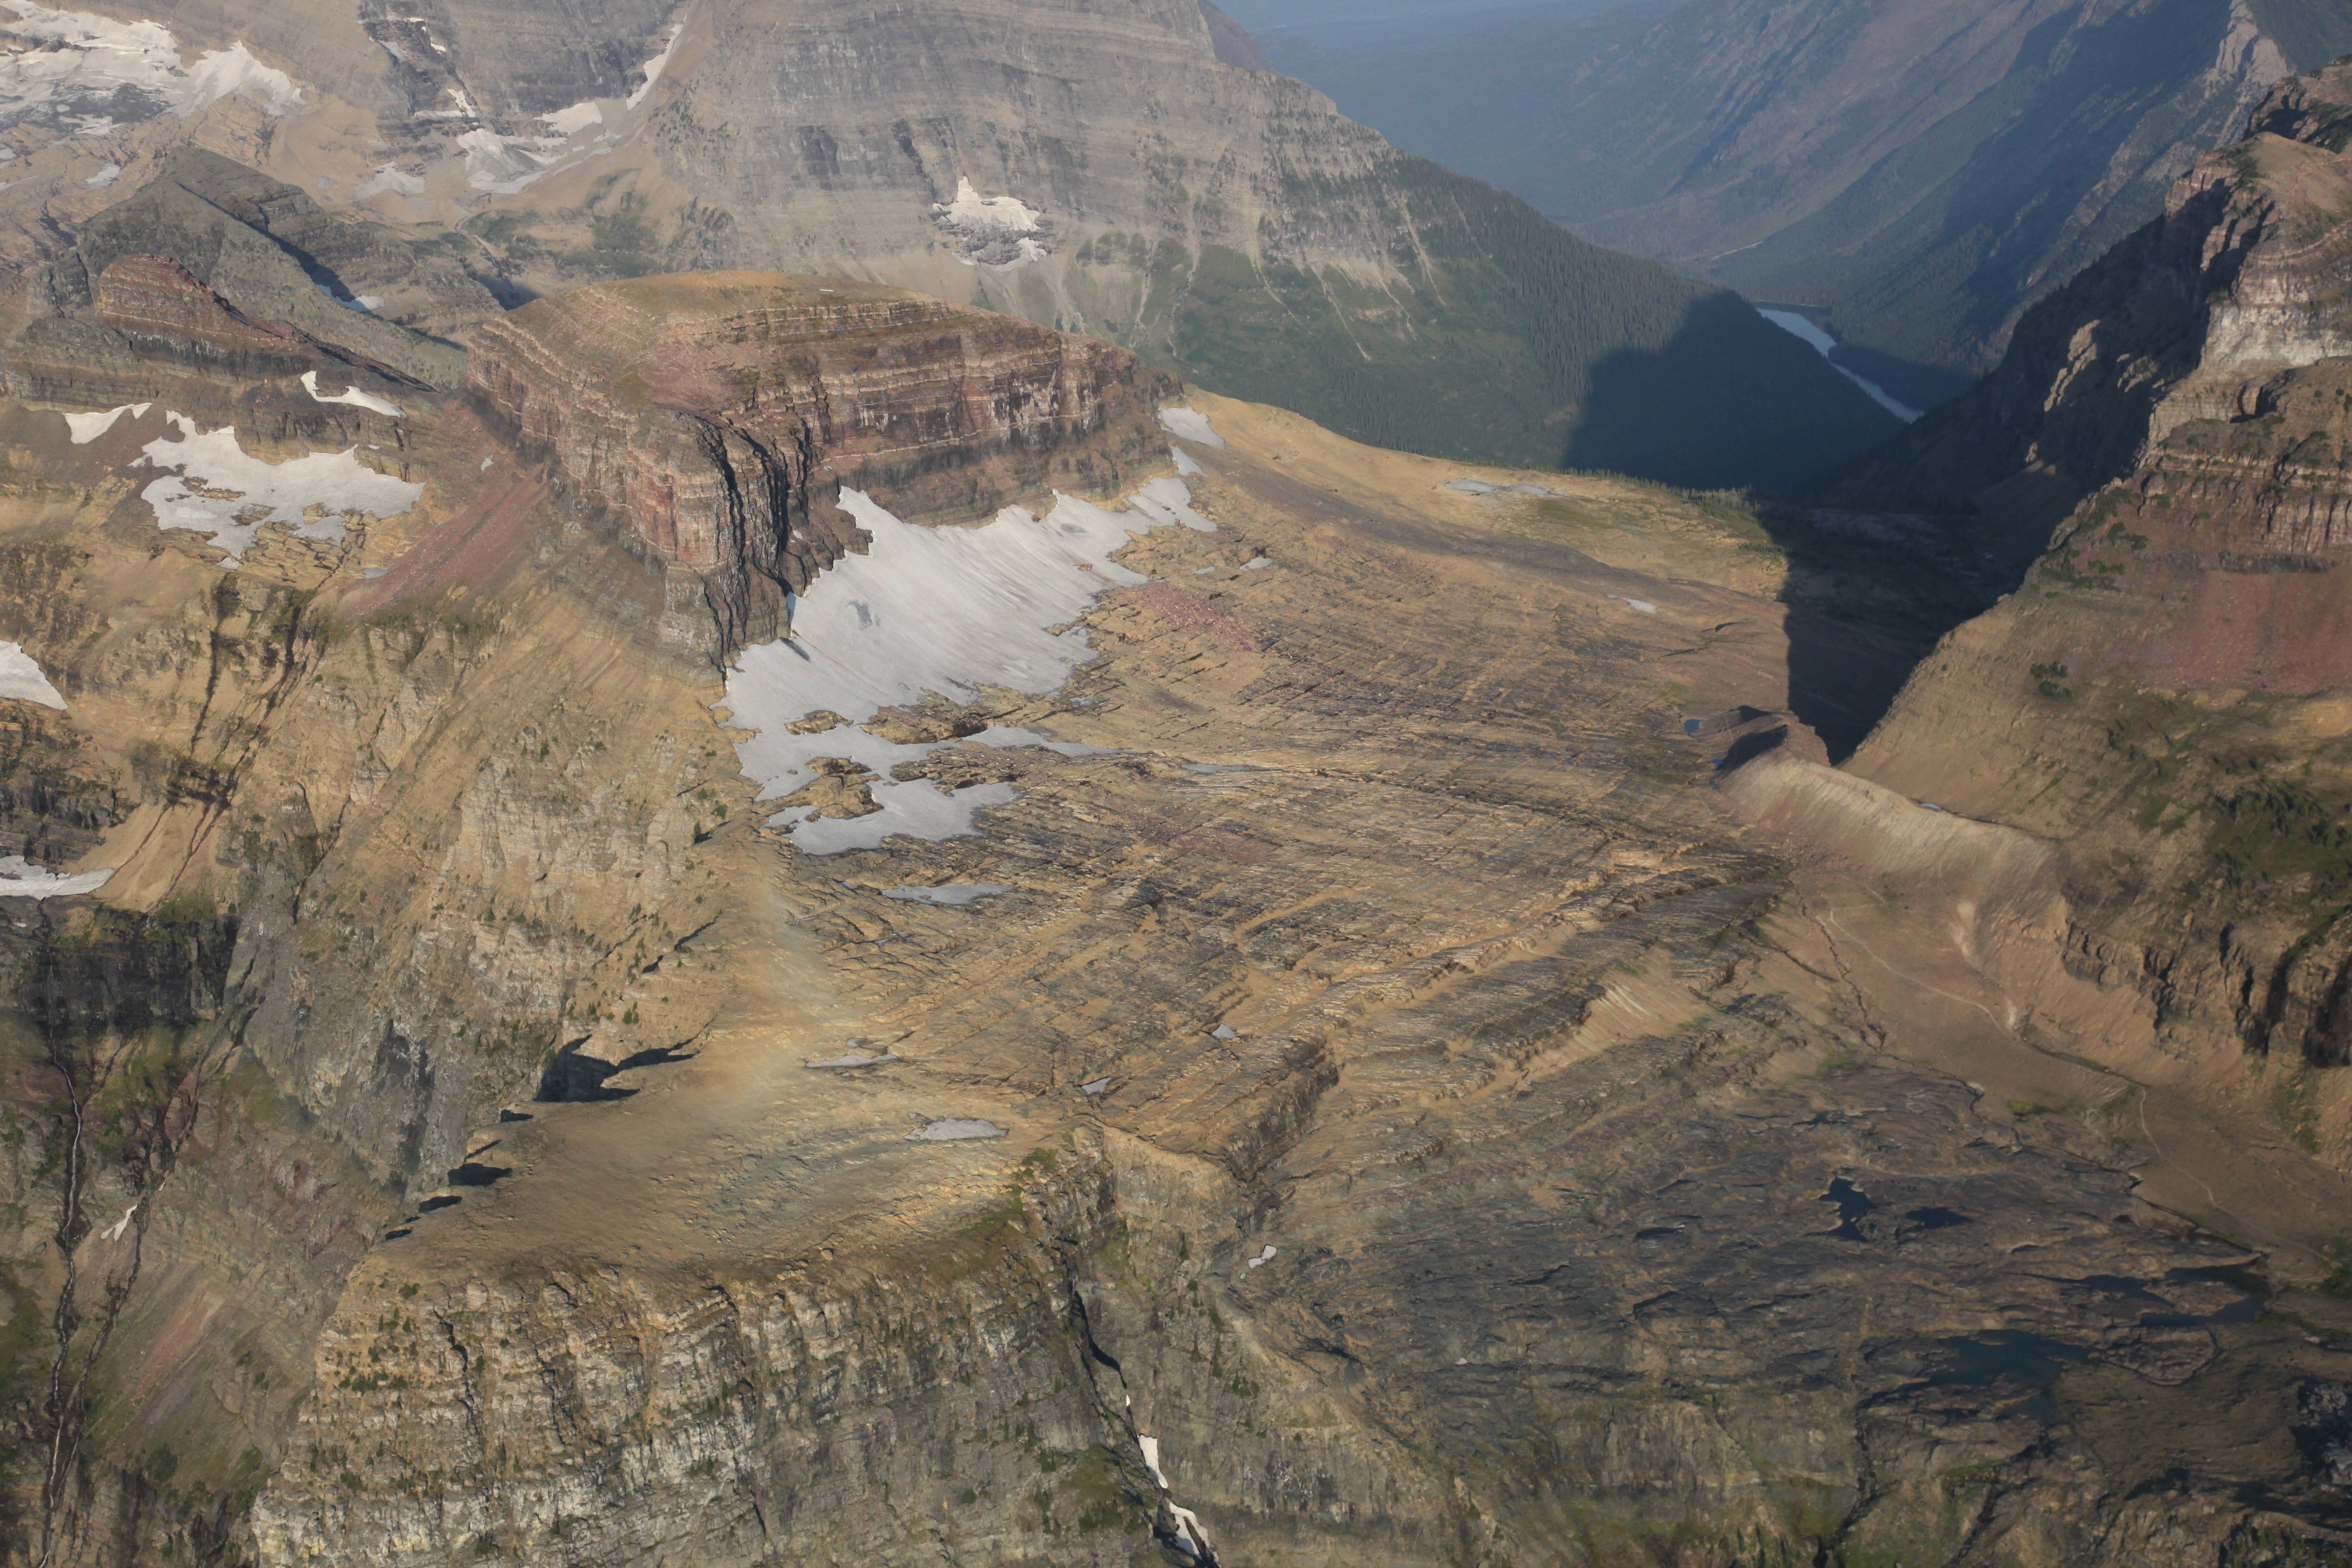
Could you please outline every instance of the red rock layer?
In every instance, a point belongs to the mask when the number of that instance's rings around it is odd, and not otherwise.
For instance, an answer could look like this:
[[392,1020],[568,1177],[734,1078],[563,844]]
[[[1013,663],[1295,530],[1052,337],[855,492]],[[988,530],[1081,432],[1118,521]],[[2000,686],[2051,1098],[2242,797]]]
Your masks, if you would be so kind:
[[676,516],[675,416],[690,414],[782,448],[807,442],[814,457],[842,481],[871,489],[903,517],[961,521],[1058,484],[1112,489],[1136,466],[1165,457],[1151,410],[1173,384],[1122,350],[1001,316],[876,286],[739,272],[635,280],[541,300],[487,328],[473,347],[468,385],[527,439],[559,452],[570,475],[627,507],[642,536],[685,563],[705,564],[710,534],[701,520]]
[[270,367],[286,362],[307,363],[322,357],[315,343],[288,328],[254,321],[233,308],[175,261],[150,256],[123,256],[110,264],[97,281],[95,291],[99,323],[122,335],[136,349],[172,358],[243,369]]
[[467,392],[488,416],[552,456],[572,481],[616,513],[635,538],[666,565],[703,579],[721,654],[773,632],[782,589],[798,590],[854,543],[855,529],[832,503],[837,483],[864,487],[908,521],[966,521],[1059,488],[1108,491],[1166,456],[1154,410],[1175,384],[1114,346],[885,287],[773,274],[722,273],[631,280],[540,300],[485,328],[471,347]]
[[2174,431],[2129,484],[2113,488],[2079,513],[2072,531],[2036,571],[2040,584],[2061,592],[2082,632],[2069,663],[2168,689],[2308,693],[2341,685],[2352,634],[2352,362],[2330,361],[2272,382],[2259,405],[2231,421],[2198,421]]

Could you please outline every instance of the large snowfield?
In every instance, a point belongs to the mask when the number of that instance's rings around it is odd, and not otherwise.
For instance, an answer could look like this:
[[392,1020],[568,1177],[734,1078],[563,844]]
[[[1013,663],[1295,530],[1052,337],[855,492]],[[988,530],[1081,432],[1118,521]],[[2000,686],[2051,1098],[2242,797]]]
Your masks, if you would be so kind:
[[[817,759],[846,759],[874,772],[871,793],[880,811],[850,819],[813,819],[808,807],[787,808],[772,818],[803,849],[819,854],[880,846],[891,833],[934,839],[971,832],[976,811],[1018,798],[1012,784],[990,782],[947,792],[928,780],[892,781],[890,770],[954,742],[897,744],[857,727],[885,708],[918,704],[929,693],[963,705],[991,686],[1038,696],[1059,689],[1076,666],[1093,658],[1083,629],[1066,629],[1108,589],[1149,581],[1110,559],[1137,534],[1159,526],[1215,527],[1191,508],[1191,492],[1179,479],[1153,479],[1118,511],[1059,494],[1045,517],[1014,506],[980,528],[921,527],[901,521],[863,491],[844,490],[840,503],[873,538],[870,549],[833,564],[793,604],[790,637],[746,650],[729,677],[727,700],[735,725],[759,732],[738,748],[741,764],[767,801],[789,795],[817,777]],[[990,728],[963,743],[1050,746],[1069,755],[1093,749],[1015,729]],[[788,727],[826,711],[847,721],[827,730],[796,734]]]

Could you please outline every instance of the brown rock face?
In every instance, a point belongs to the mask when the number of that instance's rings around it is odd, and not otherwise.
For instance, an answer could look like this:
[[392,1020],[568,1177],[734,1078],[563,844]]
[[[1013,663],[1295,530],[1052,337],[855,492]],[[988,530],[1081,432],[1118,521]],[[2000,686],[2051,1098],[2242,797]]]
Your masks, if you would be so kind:
[[2163,1073],[2200,1076],[2200,1093],[2341,1167],[2352,1157],[2352,756],[2344,692],[2352,633],[2352,236],[2339,217],[2352,191],[2352,69],[2337,67],[2284,86],[2257,114],[2250,140],[2204,160],[2174,188],[2167,216],[2115,251],[2022,331],[2008,363],[1942,433],[1984,440],[2005,421],[2011,458],[2084,500],[2011,597],[1948,638],[1853,762],[1857,772],[1906,794],[2027,830],[2065,848],[2071,969],[2140,999],[2145,1017],[2109,1035],[2110,1047],[2158,1052]]
[[125,256],[112,262],[96,282],[95,292],[99,323],[123,335],[136,350],[213,363],[229,369],[266,374],[314,360],[315,345],[288,328],[253,321],[233,308],[175,261],[151,256]]
[[[797,591],[854,543],[855,529],[831,504],[838,482],[862,486],[909,520],[970,520],[1062,486],[1104,491],[1165,453],[1152,411],[1175,384],[1121,349],[898,289],[772,274],[730,273],[631,280],[540,301],[484,330],[473,347],[467,388],[489,416],[554,456],[566,476],[622,518],[634,540],[673,574],[666,636],[727,655],[778,633],[785,591]],[[699,598],[716,623],[715,637],[688,608]]]

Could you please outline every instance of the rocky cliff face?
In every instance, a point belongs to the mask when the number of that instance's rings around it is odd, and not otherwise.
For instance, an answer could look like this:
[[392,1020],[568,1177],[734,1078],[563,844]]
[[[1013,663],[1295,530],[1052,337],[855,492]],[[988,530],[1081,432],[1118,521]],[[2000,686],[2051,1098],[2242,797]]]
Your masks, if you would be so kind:
[[528,447],[544,447],[568,478],[595,497],[677,581],[671,596],[702,601],[664,621],[667,635],[712,650],[719,661],[782,632],[782,595],[803,589],[856,538],[832,503],[845,481],[887,494],[901,516],[928,521],[981,517],[998,505],[1045,500],[1055,485],[1110,491],[1165,458],[1152,411],[1176,384],[1119,350],[891,289],[751,274],[715,274],[609,286],[534,304],[484,331],[473,350],[467,386],[483,411]]
[[1849,505],[1977,506],[2038,552],[2046,529],[2094,489],[2132,473],[2170,431],[2189,421],[2260,413],[2275,377],[2352,349],[2343,309],[2344,237],[2333,216],[2347,178],[2340,120],[2352,79],[2334,68],[2287,82],[2256,110],[2249,140],[2202,158],[2168,192],[2163,216],[2134,234],[2025,318],[2003,363],[1977,387],[1831,484],[1828,493]]
[[[362,242],[311,243],[317,218],[299,213],[261,225],[277,248],[301,251],[404,323],[446,337],[469,329],[462,282],[511,300],[617,277],[729,266],[824,272],[886,282],[1119,342],[1202,383],[1274,399],[1385,443],[1544,465],[1612,468],[1697,486],[1790,483],[1893,432],[1893,418],[1732,297],[1574,239],[1517,200],[1390,148],[1304,86],[1236,62],[1195,0],[1094,5],[935,5],[891,11],[724,0],[585,7],[557,13],[492,0],[405,11],[337,0],[296,40],[255,5],[175,8],[172,48],[268,47],[296,98],[233,96],[195,113],[126,124],[109,179],[147,177],[176,133],[229,152],[228,120],[242,119],[240,154],[285,184],[270,210],[320,202],[423,241],[404,291],[366,282]],[[102,204],[62,141],[39,151],[45,176],[0,195],[26,256],[44,256]]]
[[2202,161],[2176,188],[2168,213],[2029,321],[2003,369],[1911,449],[1981,477],[1998,458],[2027,470],[1987,497],[1996,506],[2039,480],[2060,503],[2088,491],[2013,596],[1946,639],[1853,763],[1869,778],[2062,845],[2067,867],[2063,922],[2072,970],[2138,1002],[2105,1033],[2104,1049],[2157,1080],[2186,1083],[2247,1119],[2252,1137],[2341,1164],[2346,1151],[2347,972],[2341,866],[2347,796],[2340,717],[2347,501],[2347,331],[2342,224],[2348,76],[2340,67],[2284,85],[2258,113],[2252,140]]

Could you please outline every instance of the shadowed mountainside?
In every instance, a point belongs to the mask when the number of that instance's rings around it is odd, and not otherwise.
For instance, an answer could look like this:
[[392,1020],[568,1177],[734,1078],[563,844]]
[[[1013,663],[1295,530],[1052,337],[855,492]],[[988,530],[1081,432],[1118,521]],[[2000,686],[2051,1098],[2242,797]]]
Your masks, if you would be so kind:
[[1684,5],[1548,6],[1454,15],[1401,6],[1360,26],[1265,0],[1245,20],[1302,15],[1301,25],[1265,34],[1276,58],[1405,147],[1511,189],[1588,237],[1689,267],[1755,298],[1821,309],[1845,340],[1840,359],[1918,407],[1941,402],[1997,360],[2020,313],[2158,211],[2166,186],[2203,150],[2238,135],[2249,108],[2279,79],[2352,49],[2352,12],[2330,0],[2048,0],[1992,9],[1943,0],[1706,0]]
[[[172,6],[169,41],[140,60],[236,48],[257,52],[239,90],[173,113],[168,93],[205,94],[153,63],[154,96],[117,100],[100,91],[127,46],[91,27],[42,41],[80,74],[28,87],[53,119],[77,102],[112,127],[88,137],[26,118],[26,158],[0,200],[15,259],[37,264],[105,205],[110,182],[143,183],[191,140],[281,180],[276,202],[402,227],[431,265],[506,302],[601,279],[680,269],[783,268],[899,285],[1122,343],[1203,385],[1291,406],[1360,438],[1433,453],[1545,467],[1573,460],[1678,484],[1786,486],[1882,440],[1895,424],[1840,376],[1716,289],[1563,233],[1517,198],[1393,149],[1305,86],[1253,67],[1231,28],[1191,0],[1119,0],[1112,6],[939,0],[878,11],[845,1],[696,0],[583,11],[558,47],[539,8],[512,0],[460,0],[399,16],[357,0],[321,0],[300,28],[258,3]],[[1660,394],[1705,410],[1627,426],[1595,378],[1652,355]],[[467,316],[352,279],[408,326],[461,337]]]

